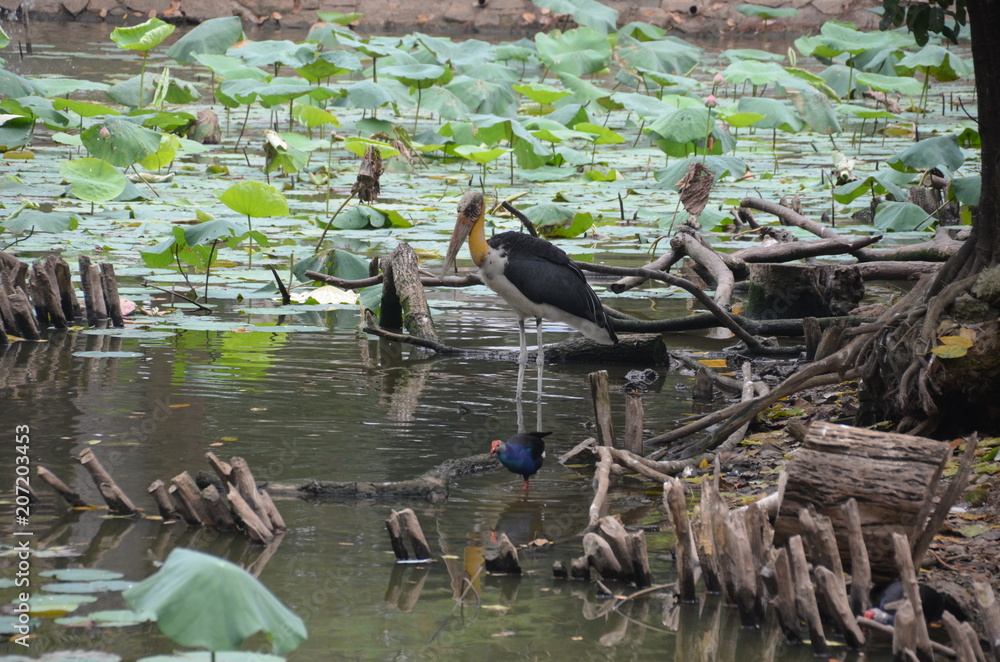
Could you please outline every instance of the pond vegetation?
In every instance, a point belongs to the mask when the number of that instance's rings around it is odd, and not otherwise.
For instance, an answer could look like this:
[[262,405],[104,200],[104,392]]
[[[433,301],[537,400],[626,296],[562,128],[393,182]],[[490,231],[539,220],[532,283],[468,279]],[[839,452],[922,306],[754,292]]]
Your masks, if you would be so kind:
[[[158,369],[178,373],[208,347],[224,359],[213,368],[239,373],[248,393],[260,386],[265,370],[253,357],[288,342],[285,335],[335,331],[351,338],[360,321],[355,297],[328,302],[304,274],[309,269],[349,278],[368,276],[368,258],[389,253],[398,240],[410,243],[425,264],[442,259],[459,196],[469,186],[517,204],[540,231],[578,260],[641,265],[659,237],[686,221],[676,189],[694,162],[709,168],[716,179],[709,203],[696,217],[710,242],[722,251],[744,247],[749,238],[732,235],[733,208],[744,195],[799,197],[806,215],[826,218],[845,237],[886,234],[885,241],[908,243],[933,233],[938,221],[906,198],[906,190],[934,175],[950,181],[945,196],[958,202],[965,223],[980,194],[975,152],[979,135],[963,109],[974,104],[963,50],[934,42],[919,46],[902,31],[865,33],[835,22],[778,49],[765,32],[759,48],[707,49],[640,22],[618,28],[615,11],[583,2],[565,2],[578,26],[511,42],[457,41],[424,34],[361,37],[347,26],[356,16],[329,13],[301,40],[246,40],[239,18],[213,19],[166,46],[175,28],[156,19],[110,32],[110,44],[128,53],[139,73],[96,80],[14,73],[22,65],[9,47],[0,76],[0,145],[4,149],[0,248],[22,257],[100,253],[128,281],[121,291],[140,303],[131,324],[110,334],[136,346],[170,336],[176,355],[158,358]],[[348,560],[323,558],[319,550],[298,551],[312,563],[299,573],[290,561],[270,583],[288,583],[281,599],[303,611],[316,647],[302,646],[307,660],[347,639],[353,655],[379,659],[421,644],[425,655],[471,655],[484,640],[500,655],[503,638],[547,637],[537,648],[553,654],[567,641],[586,640],[575,653],[603,659],[608,642],[583,634],[577,601],[574,590],[533,586],[518,606],[516,587],[478,584],[495,615],[522,610],[508,621],[455,618],[447,581],[438,579],[435,620],[407,626],[397,577],[393,622],[407,633],[381,642],[377,625],[359,644],[345,625],[317,635],[329,618],[351,619],[351,606],[382,601],[381,591],[356,588],[366,572],[380,575],[390,561],[365,555],[378,530],[360,521],[380,519],[366,508],[322,506],[342,520],[334,533],[294,527],[290,537],[317,537],[327,546],[359,544]],[[91,592],[127,590],[119,577],[69,575],[53,580],[88,583],[86,590],[46,588],[49,605],[32,608],[38,618],[65,616],[50,625],[68,628]],[[685,292],[662,287],[605,299],[646,316],[683,313]],[[582,489],[572,483],[548,495],[564,512],[546,533],[554,542],[576,545]],[[380,196],[364,201],[353,194],[361,157],[374,146],[384,163]],[[358,592],[330,611],[298,599],[331,573]],[[88,613],[87,628],[141,627],[134,611]],[[369,458],[333,468],[359,480],[358,472],[410,474],[413,456],[395,467],[376,469]],[[125,360],[105,334],[94,348],[69,347],[70,356],[109,361]],[[220,116],[221,145],[199,143],[200,114],[210,108]],[[292,303],[280,304],[271,269],[305,293]],[[321,362],[323,347],[316,333],[294,368],[307,375],[310,356]],[[455,321],[467,303],[433,299],[434,312]],[[480,344],[483,330],[467,319],[448,328],[469,335],[466,344]],[[200,305],[154,295],[146,282],[182,292]],[[286,520],[316,521],[315,508],[297,503]],[[567,625],[555,635],[538,624],[535,609]],[[359,292],[365,308],[379,309],[381,285]],[[497,212],[487,217],[494,229],[513,229],[517,220]],[[359,426],[345,426],[360,444],[380,445]],[[782,14],[748,5],[745,13],[769,22]],[[637,639],[621,656],[654,657]],[[77,56],[107,57],[113,49],[107,42]],[[58,650],[61,634],[43,634],[48,650]],[[304,476],[314,465],[299,459],[291,475]],[[457,493],[469,502],[490,499],[474,490]],[[137,655],[171,649],[161,638],[150,652],[128,647]],[[449,523],[452,546],[468,531]],[[272,421],[263,427],[278,435],[287,422]],[[427,574],[409,579],[418,594]],[[650,549],[663,554],[667,546],[653,538]],[[115,382],[116,397],[127,397],[125,386]],[[460,388],[444,394],[462,402]],[[205,346],[195,337],[215,333]],[[639,523],[659,519],[644,511]]]

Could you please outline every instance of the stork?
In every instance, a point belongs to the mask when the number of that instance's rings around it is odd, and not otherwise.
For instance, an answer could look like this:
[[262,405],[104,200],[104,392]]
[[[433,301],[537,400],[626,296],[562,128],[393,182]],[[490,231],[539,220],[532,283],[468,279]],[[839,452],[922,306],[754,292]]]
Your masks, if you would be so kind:
[[588,284],[583,273],[565,252],[546,240],[519,232],[503,232],[487,240],[485,236],[485,206],[483,196],[477,191],[467,191],[458,203],[457,220],[445,258],[442,275],[446,274],[454,262],[460,247],[468,239],[471,256],[485,285],[502,297],[519,317],[520,361],[523,365],[527,359],[525,318],[535,318],[538,343],[538,364],[543,364],[543,346],[541,324],[543,318],[567,324],[579,330],[584,336],[602,344],[615,344],[618,339],[596,293]]

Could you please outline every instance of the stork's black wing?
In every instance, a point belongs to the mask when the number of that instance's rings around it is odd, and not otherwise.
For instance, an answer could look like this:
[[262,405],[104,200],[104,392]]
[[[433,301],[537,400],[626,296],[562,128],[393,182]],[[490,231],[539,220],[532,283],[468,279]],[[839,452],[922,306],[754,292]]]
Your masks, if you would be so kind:
[[494,249],[502,252],[508,261],[503,275],[523,294],[532,302],[549,304],[578,317],[592,321],[613,333],[611,323],[606,317],[599,299],[587,282],[583,273],[564,251],[547,241],[527,234],[515,232],[504,232],[490,239],[488,243]]

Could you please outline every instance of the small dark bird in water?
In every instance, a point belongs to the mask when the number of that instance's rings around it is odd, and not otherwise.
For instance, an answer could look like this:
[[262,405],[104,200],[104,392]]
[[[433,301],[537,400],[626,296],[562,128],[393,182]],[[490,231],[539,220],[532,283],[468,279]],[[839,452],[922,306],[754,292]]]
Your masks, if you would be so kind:
[[[901,581],[894,581],[883,589],[875,605],[864,613],[865,617],[887,625],[894,625],[896,610],[906,598]],[[919,594],[924,618],[927,623],[935,622],[941,619],[945,606],[943,596],[935,590],[923,584],[919,584]]]
[[529,432],[516,434],[505,442],[498,440],[494,440],[491,446],[490,455],[496,455],[503,466],[510,471],[523,477],[525,492],[529,487],[529,480],[542,466],[545,456],[545,445],[544,438],[552,432]]

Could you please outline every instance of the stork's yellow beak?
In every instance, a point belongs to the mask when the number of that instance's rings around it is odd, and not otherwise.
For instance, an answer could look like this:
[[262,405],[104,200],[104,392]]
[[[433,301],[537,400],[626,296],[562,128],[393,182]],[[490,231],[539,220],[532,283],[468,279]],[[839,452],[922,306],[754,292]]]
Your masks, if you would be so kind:
[[457,210],[457,219],[442,268],[442,277],[446,276],[455,261],[458,251],[468,238],[476,223],[482,219],[484,212],[484,201],[482,195],[476,191],[467,191],[459,202]]

